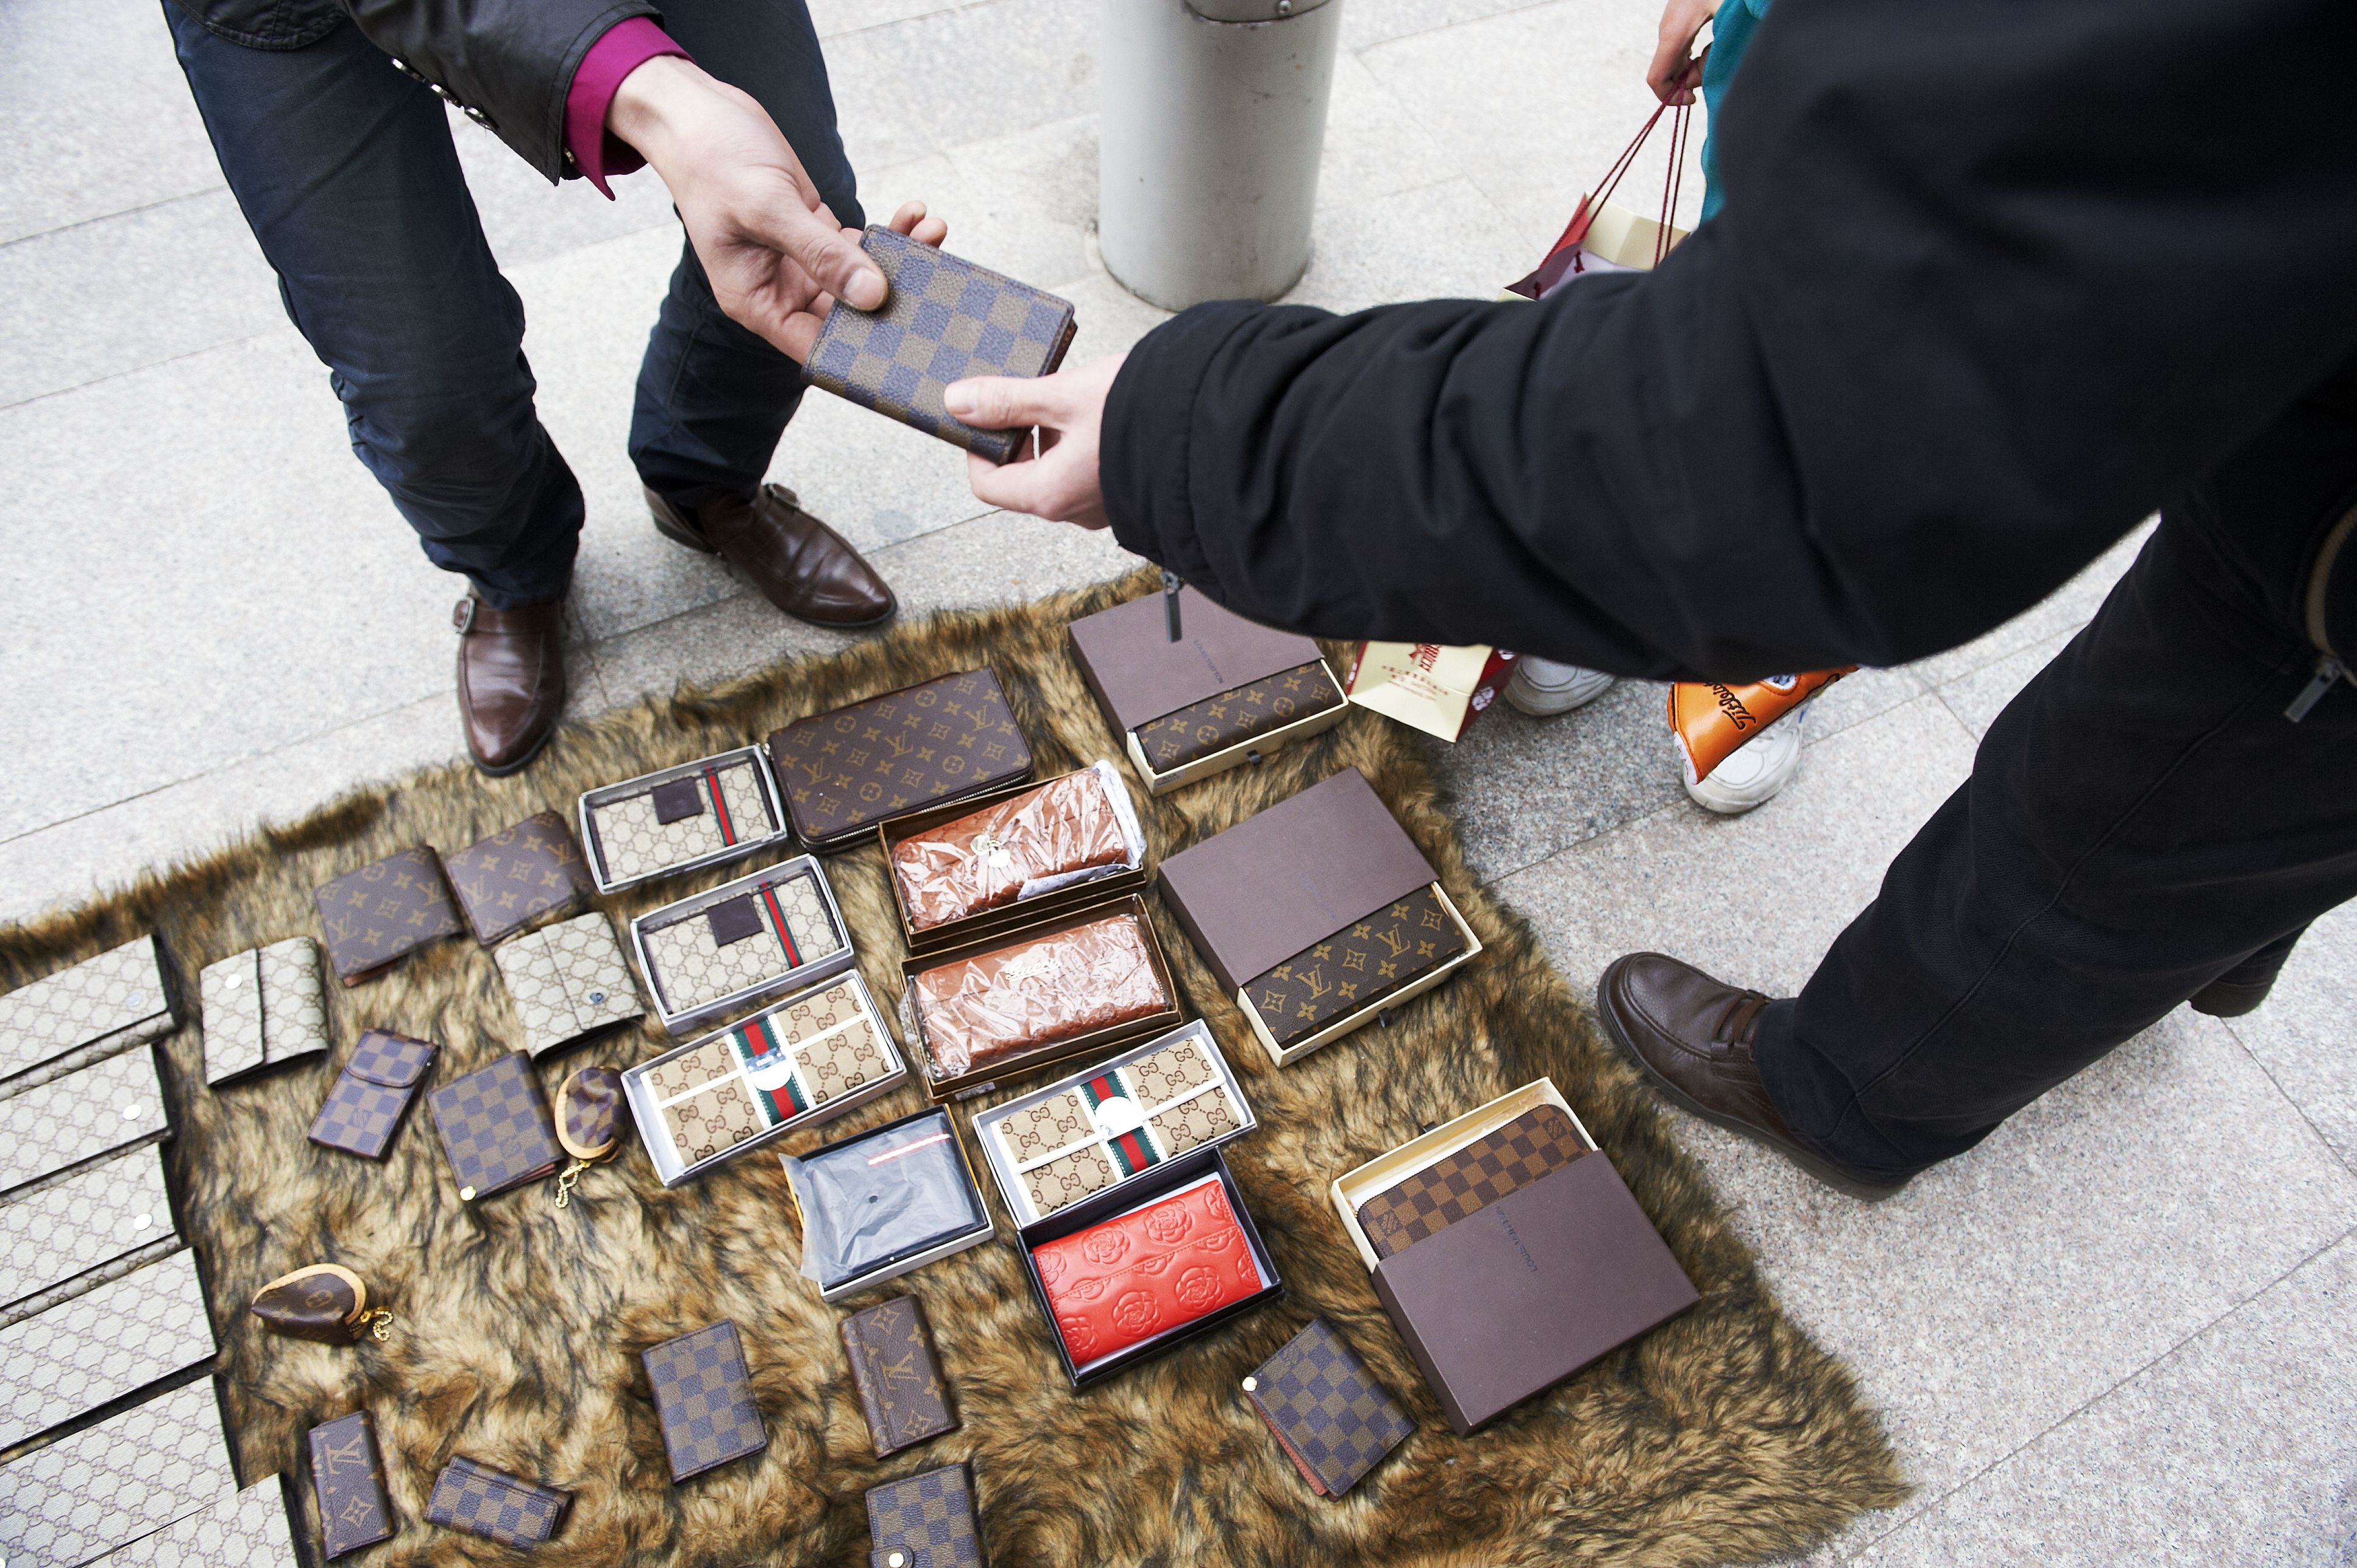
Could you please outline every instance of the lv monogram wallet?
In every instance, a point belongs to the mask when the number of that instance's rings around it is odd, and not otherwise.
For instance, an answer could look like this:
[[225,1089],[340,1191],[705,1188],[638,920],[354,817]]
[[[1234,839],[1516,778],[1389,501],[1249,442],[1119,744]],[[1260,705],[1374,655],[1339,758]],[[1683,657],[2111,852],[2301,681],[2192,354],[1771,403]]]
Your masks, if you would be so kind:
[[460,931],[459,917],[450,899],[441,864],[431,847],[414,846],[322,885],[314,892],[330,961],[347,987],[375,976],[422,945]]
[[427,1100],[464,1201],[487,1197],[554,1173],[564,1161],[548,1099],[527,1054],[517,1052],[434,1091]]
[[308,1132],[311,1142],[373,1159],[382,1158],[412,1099],[434,1059],[435,1048],[431,1044],[378,1029],[365,1030]]
[[643,1016],[643,1003],[607,917],[595,911],[526,934],[494,949],[493,955],[522,1027],[524,1047],[535,1058],[597,1030]]
[[675,1484],[767,1446],[766,1432],[754,1399],[737,1330],[733,1322],[725,1319],[649,1348],[642,1353]]
[[1567,1116],[1553,1104],[1539,1104],[1511,1122],[1368,1199],[1356,1211],[1360,1223],[1379,1258],[1387,1258],[1584,1155],[1588,1150]]
[[205,1077],[209,1085],[219,1087],[271,1068],[325,1052],[330,1047],[319,953],[309,938],[296,938],[243,952],[206,967],[200,973]]
[[960,1424],[934,1349],[922,1305],[913,1296],[898,1295],[851,1315],[839,1325],[856,1387],[878,1459],[954,1429]]
[[862,312],[839,304],[829,313],[805,364],[808,382],[1002,464],[1015,456],[1028,431],[979,431],[947,413],[942,397],[948,384],[969,376],[1039,377],[1057,370],[1076,330],[1072,304],[883,228],[870,225],[861,243],[890,283],[890,295],[877,312]]
[[949,674],[795,722],[770,734],[766,747],[796,834],[812,851],[834,851],[865,840],[881,821],[923,807],[947,803],[1029,778],[1034,761],[995,672],[987,668]]
[[425,1514],[428,1522],[478,1535],[513,1547],[528,1548],[545,1541],[554,1533],[570,1501],[570,1495],[497,1470],[463,1456],[454,1456],[438,1477],[426,1506]]
[[310,1460],[325,1556],[329,1561],[389,1538],[394,1530],[370,1412],[361,1409],[310,1429],[308,1435]]
[[1318,1495],[1340,1498],[1415,1428],[1389,1391],[1374,1380],[1351,1348],[1322,1318],[1315,1319],[1243,1381],[1243,1390],[1286,1454]]
[[537,916],[576,906],[592,889],[588,869],[561,816],[545,811],[479,841],[445,858],[443,863],[468,923],[479,944],[489,946],[519,930]]
[[0,996],[0,1078],[6,1078],[76,1051],[85,1051],[92,1059],[166,1034],[172,1026],[153,938],[142,938]]
[[871,1531],[870,1568],[985,1568],[985,1559],[978,1526],[970,1464],[963,1461],[872,1487],[865,1494]]

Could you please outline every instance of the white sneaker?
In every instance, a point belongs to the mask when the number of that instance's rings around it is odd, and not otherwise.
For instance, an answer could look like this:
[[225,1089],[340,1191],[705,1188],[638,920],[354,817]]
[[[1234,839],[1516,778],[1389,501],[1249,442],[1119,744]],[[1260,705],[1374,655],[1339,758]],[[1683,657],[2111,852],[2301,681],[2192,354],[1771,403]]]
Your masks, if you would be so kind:
[[1503,693],[1508,703],[1527,715],[1542,717],[1563,714],[1587,704],[1609,687],[1614,678],[1609,674],[1571,664],[1550,661],[1525,655],[1519,659]]
[[[1813,701],[1782,716],[1723,760],[1700,784],[1685,784],[1686,794],[1697,804],[1718,814],[1735,815],[1749,811],[1776,796],[1797,772],[1803,750],[1805,720]],[[1679,768],[1682,783],[1685,769]]]

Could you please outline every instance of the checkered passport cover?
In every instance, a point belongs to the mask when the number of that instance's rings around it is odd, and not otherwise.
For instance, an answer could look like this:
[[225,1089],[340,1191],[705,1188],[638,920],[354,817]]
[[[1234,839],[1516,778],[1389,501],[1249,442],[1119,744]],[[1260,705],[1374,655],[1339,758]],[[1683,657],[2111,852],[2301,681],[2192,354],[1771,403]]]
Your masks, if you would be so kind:
[[1295,1462],[1323,1495],[1340,1498],[1415,1428],[1388,1390],[1373,1380],[1355,1353],[1323,1319],[1315,1319],[1254,1373],[1249,1397]]
[[432,1044],[377,1029],[364,1031],[308,1132],[311,1142],[373,1159],[382,1159],[436,1053]]
[[766,1434],[752,1391],[737,1331],[732,1321],[723,1320],[652,1347],[642,1352],[675,1483],[766,1447]]
[[1388,1257],[1534,1182],[1588,1152],[1570,1119],[1556,1106],[1542,1104],[1366,1201],[1357,1211],[1361,1226],[1380,1258]]
[[888,1565],[896,1552],[907,1559],[900,1568],[985,1568],[975,1510],[970,1466],[962,1462],[871,1487],[865,1495],[871,1530],[871,1565]]
[[438,1477],[425,1508],[428,1522],[474,1534],[513,1547],[531,1547],[552,1536],[570,1500],[570,1495],[494,1469],[463,1456],[454,1456]]
[[519,1051],[434,1091],[427,1100],[463,1198],[472,1200],[489,1197],[553,1172],[563,1160],[548,1099],[527,1055]]
[[942,396],[948,384],[969,376],[1039,377],[1056,371],[1076,330],[1072,304],[883,228],[870,225],[861,243],[891,285],[889,297],[879,310],[866,313],[839,304],[828,315],[805,365],[808,382],[996,462],[1011,461],[1028,432],[976,430],[947,413]]

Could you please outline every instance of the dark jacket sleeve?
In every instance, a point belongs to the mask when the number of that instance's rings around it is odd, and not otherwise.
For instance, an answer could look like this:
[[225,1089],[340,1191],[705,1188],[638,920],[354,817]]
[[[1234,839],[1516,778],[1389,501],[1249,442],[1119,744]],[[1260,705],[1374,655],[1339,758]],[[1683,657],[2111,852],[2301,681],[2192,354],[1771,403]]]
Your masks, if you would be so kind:
[[434,86],[502,140],[553,183],[569,172],[564,155],[564,113],[575,72],[594,43],[620,20],[636,16],[659,16],[658,7],[642,0],[340,0],[364,35],[415,76]]
[[2357,346],[2357,95],[2311,89],[2315,65],[2357,48],[2357,9],[2336,0],[1778,0],[1729,94],[1721,137],[1727,206],[1653,273],[1583,278],[1542,304],[1433,302],[1340,316],[1228,303],[1187,311],[1140,342],[1114,386],[1102,435],[1106,503],[1118,539],[1254,619],[1325,635],[1498,645],[1626,673],[1737,678],[1854,661],[1891,664],[1961,642],[2028,606],[2264,427]]

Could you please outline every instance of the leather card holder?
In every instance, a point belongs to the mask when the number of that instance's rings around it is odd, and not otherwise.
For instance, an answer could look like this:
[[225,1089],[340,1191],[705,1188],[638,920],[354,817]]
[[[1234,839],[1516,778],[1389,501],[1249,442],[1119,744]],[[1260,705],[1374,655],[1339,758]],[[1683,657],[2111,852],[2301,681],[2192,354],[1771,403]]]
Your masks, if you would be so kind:
[[429,846],[414,846],[321,885],[314,894],[330,961],[347,987],[372,977],[418,948],[462,929],[438,858]]
[[735,1459],[767,1448],[766,1432],[755,1401],[738,1333],[733,1322],[725,1319],[651,1347],[641,1352],[675,1484]]
[[436,1049],[430,1043],[376,1029],[364,1031],[308,1132],[311,1142],[372,1159],[382,1158],[434,1058]]
[[684,778],[656,785],[650,792],[656,821],[660,824],[667,824],[702,814],[705,809],[702,784],[695,778]]
[[[871,1533],[870,1563],[877,1568],[985,1568],[985,1561],[977,1518],[970,1463],[962,1461],[869,1488],[865,1497]],[[907,1560],[900,1564],[891,1563],[896,1552]]]
[[264,1070],[325,1052],[331,1045],[318,949],[309,938],[296,938],[234,955],[199,972],[204,1070],[208,1085],[218,1088]]
[[87,1052],[91,1059],[167,1033],[173,1026],[154,939],[144,937],[23,985],[0,998],[0,1078],[9,1077],[77,1051]]
[[554,811],[543,811],[480,840],[444,858],[444,869],[477,942],[488,947],[520,930],[543,915],[576,907],[593,889],[588,869],[564,819]]
[[877,1459],[958,1428],[959,1422],[948,1385],[943,1378],[922,1305],[914,1296],[898,1295],[844,1318],[839,1328]]
[[890,284],[890,294],[880,309],[866,313],[838,303],[829,313],[805,363],[808,382],[996,462],[1007,463],[1028,438],[1028,430],[980,430],[948,413],[942,398],[948,384],[969,376],[1039,377],[1058,369],[1076,330],[1071,303],[879,226],[870,225],[860,242]]
[[1543,1103],[1368,1199],[1356,1211],[1361,1228],[1379,1258],[1387,1258],[1586,1155],[1587,1148],[1569,1117],[1556,1106]]
[[438,1475],[425,1508],[425,1520],[436,1525],[474,1534],[509,1546],[527,1549],[550,1539],[571,1501],[570,1494],[496,1469],[461,1455],[453,1457]]
[[795,833],[808,848],[828,852],[866,840],[877,823],[897,815],[979,794],[1030,777],[1034,760],[996,673],[986,668],[952,673],[791,723],[768,736],[767,750]]
[[763,926],[752,895],[746,895],[712,907],[706,913],[714,942],[718,946],[727,946],[760,934]]
[[1340,1498],[1416,1428],[1391,1392],[1372,1378],[1351,1348],[1322,1318],[1314,1319],[1245,1382],[1248,1399],[1319,1495]]
[[563,1162],[549,1101],[528,1054],[517,1051],[435,1090],[427,1099],[463,1200],[482,1199],[553,1173]]
[[394,1530],[371,1414],[361,1409],[309,1429],[309,1457],[325,1558],[330,1561],[392,1537]]

